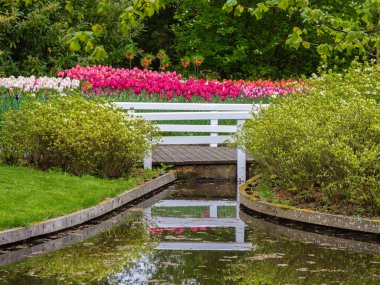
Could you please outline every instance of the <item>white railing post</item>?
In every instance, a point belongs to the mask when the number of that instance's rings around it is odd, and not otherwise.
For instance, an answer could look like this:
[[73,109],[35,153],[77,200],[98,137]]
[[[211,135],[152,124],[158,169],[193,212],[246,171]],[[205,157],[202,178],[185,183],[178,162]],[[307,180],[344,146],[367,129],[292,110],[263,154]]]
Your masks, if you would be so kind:
[[[246,180],[246,153],[242,150],[239,148],[237,148],[237,178],[238,184],[244,183]],[[237,124],[239,128],[243,123],[244,125],[245,120],[238,120]]]
[[[218,120],[210,120],[210,125],[213,126],[217,126],[218,124]],[[216,147],[219,145],[217,144],[210,144],[210,147]],[[218,133],[211,133],[210,136],[218,136]]]
[[144,159],[144,168],[147,169],[152,169],[152,147],[150,147],[148,151],[147,155]]
[[217,218],[218,216],[217,211],[218,213],[217,205],[210,205],[209,212],[210,219],[211,218]]

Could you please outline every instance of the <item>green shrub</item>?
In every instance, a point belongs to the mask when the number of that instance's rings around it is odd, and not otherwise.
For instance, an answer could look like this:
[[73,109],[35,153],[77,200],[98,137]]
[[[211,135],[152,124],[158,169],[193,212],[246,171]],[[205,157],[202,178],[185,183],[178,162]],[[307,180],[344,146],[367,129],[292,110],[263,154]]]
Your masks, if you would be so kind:
[[316,90],[307,96],[298,96],[275,98],[273,103],[250,120],[246,122],[238,136],[238,144],[249,152],[257,163],[257,171],[263,175],[264,183],[269,184],[274,191],[278,190],[294,198],[304,197],[304,201],[312,201],[317,198],[327,207],[340,206],[347,213],[355,215],[364,211],[370,215],[380,214],[380,127],[379,104],[373,100],[349,96],[345,98],[333,95],[330,91],[320,92]]
[[87,100],[79,96],[57,98],[50,100],[45,103],[39,102],[32,102],[24,104],[18,109],[7,112],[3,116],[0,128],[0,160],[6,164],[24,164],[42,169],[59,168],[76,175],[92,174],[102,177],[116,177],[128,172],[133,165],[142,160],[152,140],[157,137],[156,127],[140,118],[134,118],[111,105]]
[[348,97],[364,97],[376,100],[378,102],[380,102],[380,64],[376,64],[368,62],[363,63],[353,62],[349,68],[341,73],[338,73],[330,71],[324,73],[320,76],[315,76],[309,80],[309,83],[315,87],[318,91],[327,91],[336,95],[347,98]]

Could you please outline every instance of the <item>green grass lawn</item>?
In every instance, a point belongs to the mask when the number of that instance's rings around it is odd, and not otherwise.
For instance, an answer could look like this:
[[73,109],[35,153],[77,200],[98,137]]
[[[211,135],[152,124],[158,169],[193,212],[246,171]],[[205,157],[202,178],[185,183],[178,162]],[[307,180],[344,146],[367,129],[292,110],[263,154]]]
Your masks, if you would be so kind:
[[89,176],[78,177],[63,173],[55,172],[44,172],[26,168],[16,167],[0,166],[0,230],[10,229],[16,227],[26,226],[49,219],[74,212],[79,210],[93,206],[126,190],[132,188],[144,179],[149,177],[161,170],[146,171],[141,173],[135,177],[125,179],[111,180],[101,179]]

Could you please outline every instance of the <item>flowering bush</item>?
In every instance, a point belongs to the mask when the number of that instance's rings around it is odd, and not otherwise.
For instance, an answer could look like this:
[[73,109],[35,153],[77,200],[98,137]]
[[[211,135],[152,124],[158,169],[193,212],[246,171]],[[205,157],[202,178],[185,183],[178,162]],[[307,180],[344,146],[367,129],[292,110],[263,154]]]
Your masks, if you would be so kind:
[[36,101],[24,104],[20,108],[6,112],[2,117],[0,128],[0,162],[8,164],[23,164],[35,166],[41,169],[58,168],[76,175],[92,174],[102,177],[117,177],[129,171],[132,166],[142,160],[153,139],[157,137],[156,128],[150,123],[140,118],[132,117],[111,105],[87,100],[79,96],[62,96],[47,101],[43,103]]
[[332,72],[331,70],[319,76],[313,75],[309,80],[310,84],[314,85],[319,91],[328,90],[336,94],[339,94],[343,97],[364,97],[373,99],[380,103],[380,65],[366,62],[364,63],[353,62],[349,69],[345,70],[344,72],[338,73]]

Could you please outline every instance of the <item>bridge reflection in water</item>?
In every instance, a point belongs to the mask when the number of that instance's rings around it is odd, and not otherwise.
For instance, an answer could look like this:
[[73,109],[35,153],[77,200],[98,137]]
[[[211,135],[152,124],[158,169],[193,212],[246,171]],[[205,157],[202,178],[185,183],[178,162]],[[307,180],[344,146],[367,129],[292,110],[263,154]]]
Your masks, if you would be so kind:
[[[248,251],[253,249],[252,243],[245,242],[245,224],[239,217],[239,209],[240,205],[238,201],[218,200],[161,200],[153,206],[144,210],[144,214],[150,226],[151,231],[159,234],[182,233],[180,237],[181,241],[165,240],[160,243],[156,248],[158,250],[191,250],[214,251]],[[204,240],[198,231],[207,235],[207,231],[213,231],[218,230],[224,231],[234,229],[234,240],[224,240],[220,241]],[[194,241],[194,236],[199,240],[201,236],[201,241]],[[192,233],[198,232],[197,235]]]

